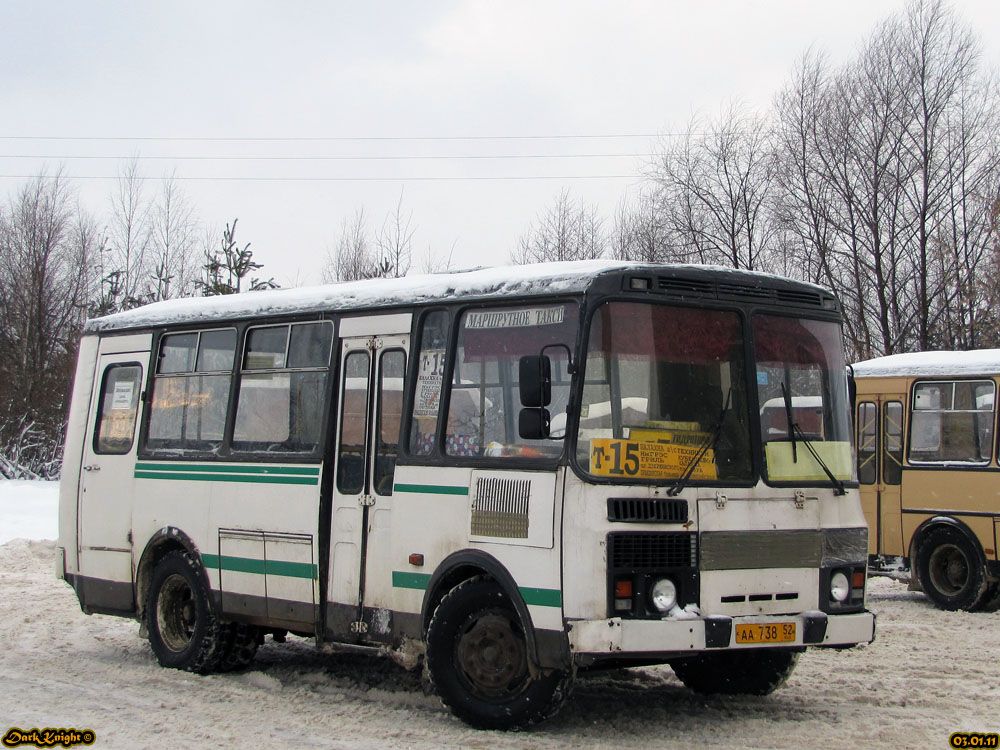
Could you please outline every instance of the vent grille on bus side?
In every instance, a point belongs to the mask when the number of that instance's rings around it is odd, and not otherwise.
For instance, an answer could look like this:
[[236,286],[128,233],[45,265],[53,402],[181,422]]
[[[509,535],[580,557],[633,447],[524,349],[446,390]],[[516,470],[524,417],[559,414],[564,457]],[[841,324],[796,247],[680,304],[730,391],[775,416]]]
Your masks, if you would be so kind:
[[712,295],[713,291],[713,285],[709,282],[692,279],[683,279],[667,277],[658,277],[658,286],[661,291],[682,295],[686,294],[707,295]]
[[803,305],[823,307],[823,295],[817,292],[813,292],[789,290],[778,290],[777,297],[780,302],[785,302],[791,304]]
[[[665,294],[686,297],[692,296],[765,301],[792,305],[824,308],[824,295],[818,291],[787,289],[762,288],[750,285],[731,282],[714,282],[702,280],[659,276],[656,281],[657,289]],[[833,307],[833,301],[830,297],[828,307]]]
[[529,505],[531,490],[531,480],[502,479],[495,477],[479,477],[477,481],[471,509],[471,534],[478,536],[518,539],[526,539],[529,535]]
[[628,533],[608,535],[608,551],[609,567],[614,570],[629,569],[656,569],[689,567],[693,568],[697,566],[697,546],[695,533],[678,532],[676,533]]
[[608,498],[608,520],[618,522],[674,523],[682,524],[688,521],[688,504],[686,500],[664,499],[630,498]]

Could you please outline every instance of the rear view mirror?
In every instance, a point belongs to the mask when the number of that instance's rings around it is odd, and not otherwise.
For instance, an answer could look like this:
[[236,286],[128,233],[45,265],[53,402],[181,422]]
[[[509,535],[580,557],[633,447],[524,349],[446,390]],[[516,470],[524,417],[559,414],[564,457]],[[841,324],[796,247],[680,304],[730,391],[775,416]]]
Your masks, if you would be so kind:
[[549,357],[545,355],[525,355],[519,359],[519,393],[522,406],[530,408],[548,406],[551,400],[551,362]]
[[518,427],[520,439],[536,440],[548,438],[550,433],[550,415],[547,409],[540,407],[529,407],[521,410],[519,414]]

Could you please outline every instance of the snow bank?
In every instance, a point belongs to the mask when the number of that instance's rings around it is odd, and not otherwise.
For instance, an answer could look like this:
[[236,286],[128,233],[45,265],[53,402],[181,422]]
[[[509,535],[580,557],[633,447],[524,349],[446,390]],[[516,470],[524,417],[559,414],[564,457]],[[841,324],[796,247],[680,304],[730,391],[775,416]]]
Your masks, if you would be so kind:
[[58,539],[58,505],[59,483],[42,481],[0,480],[0,544],[19,538],[39,540],[44,539]]
[[[390,660],[355,654],[320,654],[308,639],[290,637],[287,644],[265,643],[250,668],[240,673],[204,676],[160,668],[134,620],[83,614],[70,587],[53,576],[54,542],[20,539],[0,545],[0,730],[54,727],[90,729],[96,733],[95,747],[126,750],[175,747],[262,750],[278,747],[423,750],[481,748],[493,750],[638,750],[682,748],[823,748],[827,750],[870,748],[946,748],[951,732],[997,732],[1000,613],[939,612],[921,595],[890,579],[869,580],[868,606],[878,615],[876,642],[850,650],[812,649],[803,654],[786,685],[768,697],[702,697],[685,689],[666,666],[581,674],[574,693],[557,718],[528,733],[476,732],[446,712],[417,671],[407,672]],[[0,531],[4,536],[55,537],[57,483],[0,481]]]

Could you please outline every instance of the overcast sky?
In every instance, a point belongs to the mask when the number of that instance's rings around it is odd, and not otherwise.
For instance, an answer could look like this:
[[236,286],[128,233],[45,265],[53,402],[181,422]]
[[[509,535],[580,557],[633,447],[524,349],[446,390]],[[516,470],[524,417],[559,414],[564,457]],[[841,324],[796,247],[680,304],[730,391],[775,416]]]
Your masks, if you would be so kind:
[[[848,61],[878,21],[905,8],[905,0],[803,0],[612,2],[526,0],[423,2],[125,2],[2,0],[0,9],[0,197],[8,196],[28,176],[62,167],[90,212],[105,214],[120,160],[137,154],[151,194],[161,176],[173,173],[204,224],[219,228],[238,216],[240,244],[251,241],[255,256],[282,285],[316,284],[327,249],[335,245],[343,222],[362,207],[374,232],[400,199],[415,231],[413,271],[421,271],[428,253],[457,267],[506,263],[517,239],[564,188],[611,217],[620,198],[639,189],[639,172],[659,134],[678,132],[696,112],[711,117],[732,100],[763,110],[787,80],[795,62],[809,46],[829,52],[834,61]],[[1000,1],[954,0],[952,7],[979,33],[987,66],[1000,69]]]

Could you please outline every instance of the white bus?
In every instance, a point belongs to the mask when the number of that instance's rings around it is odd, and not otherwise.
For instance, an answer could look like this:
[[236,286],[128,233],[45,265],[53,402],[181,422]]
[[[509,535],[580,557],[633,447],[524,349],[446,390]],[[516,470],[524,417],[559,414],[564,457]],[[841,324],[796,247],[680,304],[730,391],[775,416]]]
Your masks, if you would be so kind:
[[[785,679],[806,646],[847,647],[874,639],[874,617],[865,607],[867,531],[857,492],[838,302],[823,289],[770,276],[693,266],[654,266],[594,261],[487,270],[159,303],[90,321],[81,342],[66,444],[60,511],[59,574],[74,587],[84,611],[139,619],[160,664],[201,673],[245,667],[266,634],[312,636],[321,649],[358,648],[423,654],[431,680],[447,707],[473,727],[521,728],[552,715],[566,697],[579,668],[668,663],[684,683],[698,692],[768,694]],[[807,426],[797,424],[804,403],[810,415]]]

